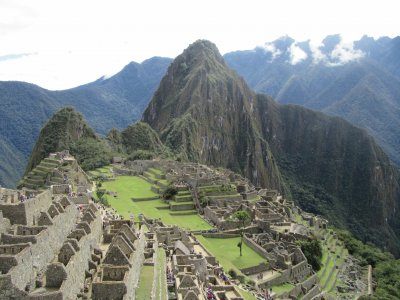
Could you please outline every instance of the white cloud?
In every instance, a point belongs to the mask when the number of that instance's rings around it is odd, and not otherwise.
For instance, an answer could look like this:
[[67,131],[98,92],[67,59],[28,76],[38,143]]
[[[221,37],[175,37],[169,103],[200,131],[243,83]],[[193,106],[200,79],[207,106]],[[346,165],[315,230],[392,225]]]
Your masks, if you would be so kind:
[[274,43],[272,42],[267,42],[269,43],[265,43],[263,47],[262,47],[266,52],[271,53],[272,56],[271,61],[272,61],[277,57],[283,53],[278,49],[276,47]]
[[327,62],[327,58],[325,54],[322,53],[321,49],[323,45],[322,42],[317,42],[313,40],[311,40],[309,46],[310,44],[310,49],[312,53],[313,62],[314,64],[325,63]]
[[320,50],[324,47],[323,46],[322,42],[316,43],[313,40],[310,44],[310,48],[312,52],[313,63],[318,64],[320,63],[325,64],[328,66],[337,66],[342,65],[348,63],[352,61],[356,61],[364,57],[365,54],[360,50],[354,48],[354,44],[355,43],[341,40],[330,53],[324,53]]
[[304,60],[308,57],[307,53],[302,50],[297,44],[298,43],[292,43],[290,47],[290,62],[293,66],[294,65]]
[[340,65],[345,64],[349,62],[358,60],[366,55],[359,49],[354,49],[354,43],[347,43],[341,42],[334,48],[330,55],[331,61],[330,65]]

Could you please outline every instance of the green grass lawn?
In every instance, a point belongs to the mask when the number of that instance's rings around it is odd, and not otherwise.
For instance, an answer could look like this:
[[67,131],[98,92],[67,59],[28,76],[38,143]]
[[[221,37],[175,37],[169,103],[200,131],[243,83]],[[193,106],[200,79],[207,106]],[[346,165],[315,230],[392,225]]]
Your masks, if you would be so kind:
[[129,199],[133,197],[138,198],[143,198],[157,196],[155,192],[151,191],[151,184],[139,177],[135,176],[118,176],[115,181],[102,182],[102,187],[107,190],[117,192],[119,196],[124,197],[129,197]]
[[[135,202],[131,200],[132,197],[139,198],[151,197],[156,195],[158,195],[150,190],[151,184],[139,177],[133,176],[118,176],[115,181],[103,182],[102,188],[104,188],[109,191],[117,192],[119,196],[115,197],[106,195],[108,201],[111,206],[116,209],[118,213],[126,219],[129,219],[131,214],[135,215],[136,220],[139,213],[143,213],[147,218],[161,218],[164,223],[179,226],[183,228],[194,230],[203,230],[210,229],[213,227],[210,225],[197,215],[178,216],[174,216],[170,214],[169,206],[159,199],[146,201],[139,201]],[[168,209],[158,209],[155,207],[163,207]]]
[[152,173],[160,175],[164,174],[161,170],[154,168],[149,168],[148,170],[154,172]]
[[152,286],[153,282],[154,270],[154,266],[142,266],[140,275],[138,287],[136,291],[136,299],[146,300],[150,300],[151,298]]
[[272,287],[272,291],[278,294],[282,294],[291,290],[295,287],[294,284],[288,283],[283,283],[285,284],[277,285]]
[[243,256],[240,256],[239,251],[239,247],[237,245],[240,241],[240,237],[230,238],[208,238],[198,235],[197,238],[202,245],[214,256],[218,259],[219,263],[223,266],[225,271],[227,272],[231,269],[238,271],[243,268],[254,266],[267,261],[263,257],[243,243]]
[[166,290],[167,292],[166,282],[165,265],[166,255],[165,251],[163,248],[159,248],[158,261],[158,267],[156,271],[158,273],[157,276],[157,283],[156,294],[156,299],[165,300],[167,300]]
[[[157,178],[155,174],[159,174],[159,175],[163,174],[163,172],[157,169],[151,168],[149,168],[148,171],[144,172],[146,176],[147,177],[153,180],[155,180],[162,184],[162,185],[166,185],[165,186],[169,184],[169,181],[165,179],[161,179]],[[152,170],[153,172],[153,173],[149,171]]]
[[256,297],[251,293],[242,289],[237,289],[238,291],[244,299],[245,300],[256,300]]
[[94,170],[88,172],[88,174],[92,175],[93,176],[101,176],[99,175],[106,177],[112,177],[113,175],[111,170],[111,166],[103,166],[105,167],[98,168]]

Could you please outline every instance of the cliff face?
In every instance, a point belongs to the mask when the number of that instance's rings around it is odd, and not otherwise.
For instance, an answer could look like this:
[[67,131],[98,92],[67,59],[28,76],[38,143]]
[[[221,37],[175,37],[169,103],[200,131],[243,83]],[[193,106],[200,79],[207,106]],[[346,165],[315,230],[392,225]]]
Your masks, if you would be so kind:
[[160,135],[162,141],[183,158],[209,164],[227,167],[240,172],[258,185],[278,189],[307,209],[324,215],[338,225],[348,227],[360,238],[389,248],[395,252],[400,249],[399,203],[399,174],[381,149],[366,132],[351,125],[345,121],[293,105],[279,105],[267,96],[256,94],[249,89],[243,80],[226,66],[215,45],[206,41],[197,41],[186,49],[172,64],[145,112],[142,119],[153,127]]

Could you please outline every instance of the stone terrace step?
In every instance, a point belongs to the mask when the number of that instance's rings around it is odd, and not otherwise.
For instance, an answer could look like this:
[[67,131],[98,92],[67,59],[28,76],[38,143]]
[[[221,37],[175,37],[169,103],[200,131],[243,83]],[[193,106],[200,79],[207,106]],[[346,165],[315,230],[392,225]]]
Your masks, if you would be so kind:
[[194,207],[194,203],[192,202],[173,203],[172,203],[171,201],[170,205],[170,209],[173,211],[191,210],[192,210],[196,207]]
[[30,183],[25,182],[24,181],[23,186],[29,189],[36,190],[38,189],[38,186],[34,184],[30,184]]
[[181,195],[183,196],[178,195],[174,196],[174,201],[177,202],[185,202],[192,201],[192,197],[189,193],[189,195]]
[[61,160],[55,158],[47,157],[42,160],[48,162],[53,162],[59,164],[61,163]]
[[35,173],[39,173],[37,171],[41,172],[42,173],[47,173],[54,169],[53,167],[50,167],[42,165],[38,165],[34,170]]
[[169,213],[171,216],[175,216],[192,215],[196,215],[199,213],[195,210],[188,210],[186,211],[172,211]]
[[56,184],[62,184],[64,183],[64,179],[62,178],[56,177],[52,177],[51,180],[51,182],[54,182]]
[[59,165],[58,163],[48,162],[46,162],[42,161],[39,165],[47,167],[52,169],[53,168],[58,167]]
[[37,179],[31,178],[27,178],[25,182],[30,184],[39,185],[43,185],[45,181],[44,179]]
[[44,177],[42,175],[34,174],[35,175],[31,175],[26,178],[28,178],[36,180],[44,180]]

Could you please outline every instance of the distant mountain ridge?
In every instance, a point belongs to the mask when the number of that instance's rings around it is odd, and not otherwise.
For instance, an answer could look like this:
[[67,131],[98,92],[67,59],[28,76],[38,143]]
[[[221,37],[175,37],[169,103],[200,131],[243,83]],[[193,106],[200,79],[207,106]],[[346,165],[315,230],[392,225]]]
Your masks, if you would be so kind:
[[1,105],[0,114],[0,185],[14,187],[23,174],[30,153],[42,127],[45,123],[56,110],[66,106],[72,106],[85,116],[91,126],[99,133],[104,135],[112,128],[123,128],[140,118],[142,113],[170,63],[172,59],[166,58],[154,57],[140,64],[133,62],[129,64],[117,74],[107,79],[102,78],[85,85],[62,91],[50,91],[35,85],[22,82],[0,82],[0,101]]
[[396,164],[400,166],[400,37],[391,39],[386,37],[375,39],[366,36],[352,44],[347,44],[342,41],[339,35],[327,36],[319,47],[312,45],[309,41],[297,42],[289,37],[285,37],[252,50],[228,53],[224,57],[228,65],[239,73],[255,91],[271,95],[279,102],[296,104],[342,117],[355,125],[366,129],[380,144]]
[[227,167],[239,172],[251,179],[254,184],[271,188],[276,188],[308,210],[322,214],[338,226],[345,226],[364,241],[371,241],[400,255],[400,221],[399,210],[400,200],[399,173],[382,150],[366,132],[337,117],[332,117],[294,105],[280,105],[267,96],[253,93],[244,81],[234,72],[228,68],[215,45],[207,41],[197,41],[186,49],[171,65],[143,115],[142,121],[149,123],[160,135],[161,140],[183,159],[187,159],[211,165]]
[[[273,96],[278,102],[298,104],[342,117],[354,124],[367,129],[374,137],[399,167],[400,163],[399,114],[400,37],[374,39],[366,36],[350,45],[345,45],[337,35],[326,37],[323,45],[317,48],[307,41],[297,42],[287,36],[253,50],[228,53],[224,57],[228,65],[239,73],[254,90]],[[1,123],[0,132],[0,185],[14,186],[23,173],[26,161],[41,128],[49,117],[58,109],[65,106],[73,106],[85,116],[91,126],[99,133],[105,135],[111,127],[123,128],[139,118],[172,60],[167,58],[152,58],[140,64],[134,63],[129,64],[119,73],[108,79],[101,78],[96,81],[76,88],[63,91],[49,91],[28,83],[16,82],[0,82]]]

